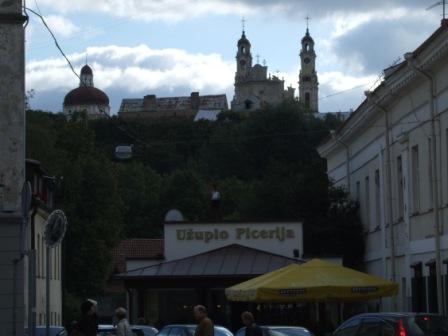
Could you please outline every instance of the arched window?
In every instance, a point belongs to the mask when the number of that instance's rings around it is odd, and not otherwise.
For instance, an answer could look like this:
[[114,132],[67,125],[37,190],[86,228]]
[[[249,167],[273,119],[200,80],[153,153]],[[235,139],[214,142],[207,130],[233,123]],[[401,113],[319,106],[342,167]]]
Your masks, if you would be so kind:
[[309,51],[310,47],[309,48],[309,44],[305,44],[305,51]]
[[253,105],[252,101],[248,100],[246,100],[245,103],[245,107],[248,111],[249,110],[252,108],[252,103]]
[[305,94],[305,106],[306,108],[310,108],[310,94],[311,93],[307,92]]

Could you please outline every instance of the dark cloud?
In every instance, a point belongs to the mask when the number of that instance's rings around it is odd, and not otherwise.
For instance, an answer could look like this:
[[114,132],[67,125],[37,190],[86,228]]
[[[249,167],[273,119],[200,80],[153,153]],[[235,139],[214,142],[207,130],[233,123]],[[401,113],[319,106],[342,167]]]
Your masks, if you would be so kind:
[[348,71],[353,64],[358,62],[363,66],[365,74],[377,73],[389,66],[397,59],[402,57],[405,52],[412,51],[430,35],[434,29],[434,25],[427,21],[421,21],[417,23],[415,18],[411,18],[405,18],[397,20],[380,20],[376,19],[361,25],[334,40],[331,47],[336,54],[345,64]]

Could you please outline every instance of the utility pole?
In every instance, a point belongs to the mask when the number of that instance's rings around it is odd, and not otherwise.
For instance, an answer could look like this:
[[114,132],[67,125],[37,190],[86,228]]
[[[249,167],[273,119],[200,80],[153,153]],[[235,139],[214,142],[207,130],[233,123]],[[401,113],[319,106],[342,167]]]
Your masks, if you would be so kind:
[[23,336],[24,332],[24,268],[21,250],[22,233],[21,194],[25,173],[25,112],[24,67],[24,29],[23,25],[26,19],[22,14],[22,0],[0,0],[0,145],[0,274],[2,274],[2,286],[0,290],[2,297],[3,317],[0,321],[1,335]]

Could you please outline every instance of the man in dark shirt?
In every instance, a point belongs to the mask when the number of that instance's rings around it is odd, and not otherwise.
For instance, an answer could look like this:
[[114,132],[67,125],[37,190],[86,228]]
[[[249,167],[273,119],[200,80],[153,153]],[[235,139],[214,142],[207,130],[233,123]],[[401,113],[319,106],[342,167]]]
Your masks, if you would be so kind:
[[246,328],[245,332],[245,336],[263,336],[263,334],[262,330],[255,322],[255,320],[253,314],[247,311],[242,314],[242,321]]
[[214,325],[212,321],[207,316],[207,311],[205,307],[201,305],[199,305],[194,307],[194,314],[196,319],[198,323],[195,333],[195,336],[214,336]]

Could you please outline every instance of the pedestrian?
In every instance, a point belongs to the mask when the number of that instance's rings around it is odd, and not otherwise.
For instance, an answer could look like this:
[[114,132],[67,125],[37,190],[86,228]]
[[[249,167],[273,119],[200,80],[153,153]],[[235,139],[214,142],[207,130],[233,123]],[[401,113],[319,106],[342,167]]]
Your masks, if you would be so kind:
[[255,321],[254,317],[252,313],[248,311],[246,311],[242,313],[242,321],[246,328],[245,329],[245,336],[263,336],[263,334],[262,330],[255,322]]
[[214,325],[212,321],[207,315],[207,311],[205,307],[201,305],[198,305],[194,307],[194,315],[197,322],[197,327],[194,336],[214,336]]
[[96,308],[94,304],[91,300],[87,300],[81,303],[81,317],[79,321],[74,326],[70,336],[97,336],[98,328],[98,319],[96,313]]
[[132,331],[128,321],[126,317],[127,316],[127,312],[125,308],[121,307],[120,307],[116,309],[115,314],[117,321],[116,332],[116,336],[132,336],[134,335]]

